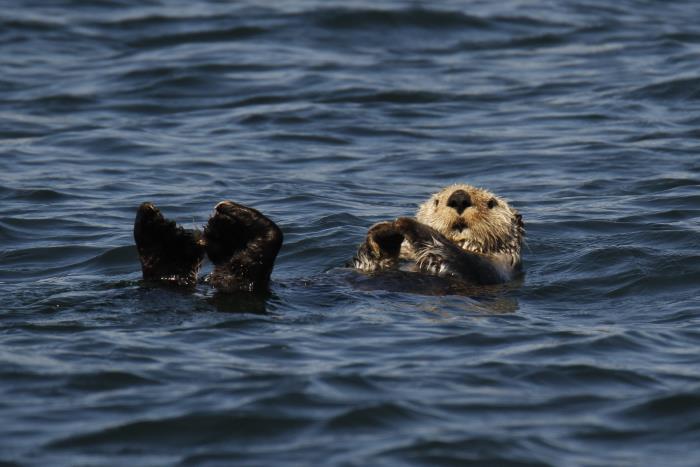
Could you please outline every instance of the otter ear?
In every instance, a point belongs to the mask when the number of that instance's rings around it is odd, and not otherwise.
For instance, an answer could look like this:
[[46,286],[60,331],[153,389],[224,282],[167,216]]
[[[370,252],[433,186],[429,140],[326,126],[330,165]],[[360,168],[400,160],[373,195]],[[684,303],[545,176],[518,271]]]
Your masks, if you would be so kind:
[[434,199],[433,205],[434,203],[434,207],[437,207],[439,203],[439,199],[440,198],[436,197]]
[[498,206],[498,201],[495,199],[497,198],[492,198],[488,201],[487,206],[489,209],[493,209],[494,207]]

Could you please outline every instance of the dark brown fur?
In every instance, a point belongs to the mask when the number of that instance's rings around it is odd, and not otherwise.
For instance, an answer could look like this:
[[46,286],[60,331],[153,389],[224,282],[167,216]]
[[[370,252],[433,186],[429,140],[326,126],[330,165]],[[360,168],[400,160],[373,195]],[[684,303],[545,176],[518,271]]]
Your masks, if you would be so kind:
[[142,267],[143,279],[148,280],[159,281],[171,283],[179,286],[192,287],[197,284],[197,274],[204,259],[205,251],[201,243],[201,232],[194,230],[186,230],[181,227],[177,226],[175,222],[165,219],[157,207],[150,203],[144,203],[139,206],[134,225],[134,236]]
[[282,232],[275,223],[256,210],[230,201],[225,201],[218,204],[203,233],[197,230],[187,230],[164,218],[160,211],[151,203],[144,203],[139,207],[134,226],[134,236],[145,280],[161,281],[181,286],[192,287],[197,284],[197,275],[206,254],[215,266],[209,282],[221,292],[247,291],[252,292],[262,292],[267,290],[275,260],[283,240]]
[[204,231],[204,241],[207,253],[215,268],[210,278],[211,284],[221,291],[227,292],[238,291],[260,292],[267,289],[275,260],[283,241],[283,234],[277,225],[257,210],[229,201],[225,201],[218,204]]

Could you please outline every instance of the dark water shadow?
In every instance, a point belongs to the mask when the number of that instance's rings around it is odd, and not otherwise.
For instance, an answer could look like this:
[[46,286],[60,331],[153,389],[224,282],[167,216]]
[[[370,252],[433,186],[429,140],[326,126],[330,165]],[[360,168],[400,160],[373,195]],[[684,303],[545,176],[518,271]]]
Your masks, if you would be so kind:
[[517,299],[509,294],[521,288],[524,276],[504,284],[486,285],[473,284],[442,277],[434,276],[412,271],[398,270],[383,271],[375,273],[364,273],[348,268],[334,270],[343,275],[346,281],[355,289],[359,291],[370,292],[382,291],[386,292],[438,297],[446,296],[465,297],[478,303],[486,312],[501,313],[515,313],[519,307]]
[[142,291],[156,291],[160,290],[167,291],[183,296],[189,296],[194,295],[197,291],[197,287],[187,287],[170,282],[140,279],[136,283]]
[[[479,309],[489,313],[515,313],[519,308],[519,304],[513,293],[522,287],[524,276],[504,284],[484,285],[468,283],[406,270],[393,270],[374,273],[364,273],[351,268],[344,267],[332,269],[313,279],[279,282],[275,285],[284,289],[307,290],[310,285],[320,294],[328,293],[332,289],[343,289],[348,287],[357,292],[400,294],[428,297],[462,297],[477,304]],[[226,313],[247,313],[263,315],[268,313],[270,302],[281,300],[274,292],[253,293],[244,291],[224,293],[214,289],[204,280],[194,288],[179,287],[173,284],[148,281],[142,281],[138,283],[143,290],[161,290],[179,297],[193,299],[200,302],[206,309]],[[356,300],[362,300],[357,295]]]
[[207,299],[207,303],[215,307],[217,311],[228,313],[242,313],[263,314],[267,314],[267,301],[274,296],[271,292],[259,293],[242,292],[228,293],[224,293],[216,291],[213,296]]
[[[271,292],[255,293],[242,291],[238,292],[228,293],[219,292],[214,289],[204,281],[199,284],[195,287],[183,287],[172,283],[153,281],[147,281],[141,280],[138,283],[142,291],[162,291],[170,294],[173,298],[178,297],[192,299],[199,301],[203,304],[213,307],[215,311],[229,313],[242,313],[263,314],[267,313],[267,301],[274,297]],[[193,312],[201,307],[196,306]]]

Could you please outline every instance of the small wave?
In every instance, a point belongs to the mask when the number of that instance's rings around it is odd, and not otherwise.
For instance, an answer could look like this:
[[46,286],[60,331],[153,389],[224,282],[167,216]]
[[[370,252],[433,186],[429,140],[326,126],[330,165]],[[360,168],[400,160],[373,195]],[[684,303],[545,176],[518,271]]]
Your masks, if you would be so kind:
[[529,35],[502,40],[480,41],[464,41],[455,46],[441,52],[444,53],[454,53],[460,51],[485,51],[507,49],[518,49],[522,48],[533,49],[557,46],[567,43],[569,40],[567,36],[563,34],[551,33],[542,33],[540,34]]
[[158,14],[144,14],[135,16],[119,17],[112,19],[92,22],[95,28],[113,28],[119,30],[125,30],[142,31],[166,26],[180,26],[188,24],[204,22],[204,23],[219,20],[220,16],[212,16],[192,14],[185,16],[181,16]]
[[476,332],[471,332],[458,335],[443,337],[435,341],[433,345],[453,347],[460,349],[467,347],[477,347],[481,349],[500,347],[506,345],[512,345],[516,342],[521,343],[535,339],[532,335],[526,334],[520,336],[508,335],[487,335]]
[[45,110],[51,110],[55,111],[64,109],[73,112],[80,110],[88,106],[96,104],[98,101],[98,96],[87,94],[60,94],[45,95],[32,100],[32,105]]
[[134,256],[128,254],[134,247],[118,247],[105,254],[103,248],[75,245],[61,245],[59,246],[50,246],[15,249],[0,253],[0,259],[5,267],[0,272],[0,276],[10,281],[21,281],[30,278],[36,279],[52,277],[86,268],[94,271],[100,269],[106,272],[125,272],[124,268],[131,269]]
[[107,391],[143,385],[154,385],[159,383],[155,380],[147,378],[131,373],[119,371],[102,371],[100,372],[86,373],[78,375],[74,375],[69,378],[66,384],[68,388],[73,389],[90,392],[97,391]]
[[37,202],[50,202],[75,198],[79,198],[78,196],[57,190],[45,188],[38,188],[36,189],[13,189],[10,191],[5,193],[3,197],[18,200]]
[[508,47],[517,48],[535,48],[559,45],[567,42],[566,36],[560,34],[548,33],[540,34],[513,39],[508,42]]
[[173,34],[165,34],[157,36],[140,38],[132,41],[128,43],[129,46],[137,49],[146,48],[154,48],[175,46],[188,43],[215,42],[225,42],[233,40],[240,40],[247,39],[264,34],[268,30],[258,27],[242,26],[225,29],[197,31],[193,32]]
[[46,135],[48,131],[48,128],[42,129],[32,130],[26,129],[15,129],[6,127],[0,131],[0,139],[14,140],[18,140],[34,138],[38,138]]
[[[491,432],[480,435],[454,435],[441,437],[434,435],[427,439],[423,437],[405,440],[400,447],[386,449],[376,455],[375,459],[392,460],[387,465],[394,463],[412,465],[454,465],[467,466],[471,465],[527,467],[550,466],[549,462],[537,461],[532,451],[533,439],[519,440],[505,433],[500,435]],[[377,465],[385,463],[376,461]]]
[[292,417],[276,416],[270,413],[218,412],[214,413],[195,412],[175,417],[164,417],[159,419],[131,422],[85,434],[76,434],[49,443],[48,447],[70,449],[110,445],[151,446],[156,443],[162,446],[180,447],[188,445],[200,446],[204,443],[210,443],[235,437],[239,439],[253,439],[263,437],[268,440],[296,435],[299,431],[308,426],[309,422],[301,417]]
[[689,77],[687,78],[679,78],[663,81],[645,86],[639,87],[629,92],[630,97],[636,99],[643,99],[647,98],[660,99],[700,99],[700,77]]
[[6,225],[5,226],[1,220],[0,223],[0,240],[6,241],[21,240],[26,238],[21,232]]
[[627,352],[642,353],[650,349],[640,343],[644,340],[629,333],[623,333],[611,335],[602,334],[578,336],[565,334],[557,334],[550,345],[539,345],[533,349],[527,349],[517,356],[526,360],[535,360],[551,358],[563,359],[567,357],[576,358],[582,355],[607,355],[613,352]]
[[678,194],[671,196],[651,196],[643,202],[647,205],[658,208],[658,207],[682,209],[696,209],[700,204],[700,195],[694,189],[691,193],[682,195]]
[[152,80],[165,79],[187,73],[193,75],[215,75],[240,72],[264,72],[276,68],[271,65],[248,63],[203,63],[201,64],[191,64],[187,66],[178,65],[166,66],[142,66],[137,68],[126,70],[120,74],[120,79],[126,82],[136,82]]
[[650,420],[663,421],[665,425],[676,431],[688,433],[687,429],[694,431],[700,431],[700,427],[697,423],[698,418],[700,418],[700,393],[696,392],[679,392],[679,393],[659,395],[642,402],[639,402],[619,412],[618,416],[626,420],[638,421],[642,423],[646,423]]
[[232,104],[231,103],[231,107],[239,107],[260,105],[275,104],[283,103],[288,102],[293,99],[289,95],[271,94],[267,94],[265,95],[261,95],[253,96],[241,99]]
[[348,145],[352,142],[346,138],[342,138],[325,135],[304,134],[296,133],[274,133],[269,137],[274,140],[285,141],[295,141],[315,143],[330,145]]
[[15,235],[25,238],[43,236],[46,232],[50,230],[54,232],[61,231],[72,231],[78,234],[84,234],[92,230],[93,226],[86,222],[74,220],[49,218],[31,218],[9,217],[0,217],[0,227],[8,229]]
[[617,220],[611,219],[603,219],[585,218],[583,217],[579,220],[569,220],[550,223],[550,230],[555,230],[563,234],[567,232],[575,232],[579,234],[597,233],[606,235],[621,234],[629,234],[630,229],[637,228],[641,229],[645,226],[642,224],[636,224],[622,223]]
[[[356,396],[363,395],[371,395],[381,391],[381,385],[373,378],[360,372],[355,372],[351,373],[333,373],[324,375],[321,379],[322,383],[334,391],[341,393]],[[337,337],[328,332],[324,337]]]
[[366,9],[333,9],[316,13],[316,22],[319,26],[331,29],[352,29],[409,27],[427,29],[465,28],[487,28],[490,24],[488,20],[454,11],[447,11],[420,9],[394,10]]
[[569,28],[574,26],[574,24],[570,22],[563,22],[558,20],[554,20],[543,17],[536,18],[536,17],[524,15],[496,15],[489,18],[492,22],[499,25],[504,24],[511,26],[522,27],[526,27],[535,29],[554,28]]
[[657,141],[659,140],[676,139],[685,141],[688,140],[700,139],[700,130],[696,129],[689,129],[691,130],[671,131],[653,131],[628,137],[627,141],[632,142]]
[[80,246],[71,245],[71,246],[62,245],[60,246],[49,246],[20,249],[3,252],[1,255],[5,265],[20,265],[27,266],[36,263],[44,266],[48,263],[57,264],[64,264],[72,259],[92,255],[94,252],[100,250],[96,247]]
[[59,21],[53,21],[50,19],[45,18],[41,20],[36,18],[29,19],[16,19],[18,18],[10,19],[0,19],[0,28],[3,32],[8,31],[46,32],[56,30],[61,30],[65,27],[63,23]]
[[353,408],[331,418],[325,424],[327,430],[334,431],[348,431],[395,427],[411,422],[420,420],[425,421],[425,415],[406,405],[392,402],[383,402]]
[[103,272],[108,272],[104,270],[116,267],[121,267],[134,264],[134,260],[138,256],[134,245],[126,245],[128,246],[123,246],[111,248],[78,265],[89,269],[93,271],[96,269]]
[[682,43],[691,43],[693,44],[700,43],[700,34],[696,33],[686,32],[676,32],[674,33],[668,33],[660,35],[660,39],[664,40],[669,40]]
[[[263,326],[268,321],[263,318],[266,308],[265,297],[239,297],[235,296],[231,298],[227,296],[221,296],[214,296],[210,301],[219,311],[223,311],[229,313],[233,311],[236,318],[218,322],[207,327],[210,329],[224,329],[233,332],[248,330],[257,326]],[[242,298],[234,304],[230,303],[235,301],[239,298]],[[222,304],[221,301],[228,302]],[[245,313],[237,313],[243,311]]]
[[700,255],[684,255],[683,256],[658,259],[653,266],[650,265],[646,274],[638,274],[626,283],[619,285],[608,293],[610,297],[652,294],[671,294],[675,296],[679,294],[693,296],[693,285],[700,283],[700,268],[696,265],[700,264]]
[[658,176],[656,177],[637,181],[633,184],[634,190],[643,193],[655,193],[673,190],[677,188],[689,187],[700,188],[700,178],[675,177],[671,176]]
[[24,323],[17,326],[20,329],[34,333],[67,334],[74,334],[88,330],[90,327],[85,325],[85,323],[78,321],[72,321],[68,321],[41,323]]
[[125,93],[125,95],[135,95],[140,96],[147,95],[151,97],[161,98],[174,95],[181,96],[201,95],[204,90],[211,89],[215,83],[215,79],[202,74],[192,73],[187,72],[186,74],[173,76],[169,75],[148,82],[138,86],[134,86]]
[[642,427],[630,428],[617,428],[603,425],[599,424],[589,424],[579,429],[576,435],[579,438],[590,441],[602,441],[608,443],[633,442],[649,435],[650,430]]
[[[109,9],[117,7],[125,8],[134,4],[129,0],[92,0],[90,6],[98,8],[109,8]],[[62,0],[62,2],[68,6],[79,7],[85,7],[83,0]]]
[[321,102],[328,103],[341,103],[345,102],[358,103],[385,103],[408,104],[425,104],[449,101],[454,99],[454,95],[433,92],[420,90],[406,90],[376,91],[357,89],[348,89],[335,92],[333,97],[321,99]]
[[601,365],[577,364],[554,364],[544,365],[540,364],[535,366],[523,367],[519,370],[519,379],[540,385],[545,384],[549,386],[575,388],[582,390],[586,387],[598,387],[607,391],[611,391],[619,387],[629,388],[633,387],[644,388],[659,384],[657,380],[650,375],[629,369],[605,367]]
[[281,126],[288,125],[299,125],[312,122],[311,119],[295,115],[278,115],[267,113],[253,113],[241,117],[240,123],[246,125],[272,124]]
[[591,266],[597,267],[599,272],[601,267],[605,267],[605,265],[612,266],[614,271],[618,270],[615,265],[619,265],[624,268],[625,263],[649,261],[657,258],[654,254],[642,248],[621,245],[615,246],[596,248],[592,250],[583,252],[576,261],[580,266],[584,270]]

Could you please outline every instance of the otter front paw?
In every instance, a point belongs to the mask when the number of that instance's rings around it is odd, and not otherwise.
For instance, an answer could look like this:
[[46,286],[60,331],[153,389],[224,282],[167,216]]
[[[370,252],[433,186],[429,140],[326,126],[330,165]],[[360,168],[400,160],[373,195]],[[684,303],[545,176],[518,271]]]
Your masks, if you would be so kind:
[[402,234],[408,242],[417,246],[422,243],[430,243],[437,237],[443,238],[443,236],[433,228],[421,223],[414,218],[408,217],[400,217],[393,222],[394,228]]
[[421,223],[414,218],[406,217],[402,217],[397,219],[394,223],[395,228],[403,234],[413,254],[413,258],[416,267],[419,271],[435,275],[441,275],[448,270],[449,257],[462,254],[458,248],[449,241],[440,233],[431,227]]
[[134,225],[134,236],[142,270],[144,280],[153,280],[171,283],[181,286],[193,287],[197,281],[197,274],[201,266],[204,256],[204,250],[201,240],[201,233],[196,230],[186,230],[176,225],[174,221],[167,220],[155,205],[146,202],[141,204],[138,209]]
[[500,282],[499,274],[487,258],[483,255],[468,251],[464,251],[453,242],[447,239],[444,235],[433,228],[420,222],[413,218],[401,217],[394,222],[395,228],[402,233],[414,253],[415,266],[418,271],[439,276],[456,278],[460,280],[485,284]]
[[359,248],[357,253],[353,260],[353,266],[357,269],[369,272],[391,268],[395,266],[398,260],[401,247],[404,237],[396,228],[393,222],[382,222],[372,226],[368,231],[365,241]]
[[218,204],[204,231],[204,239],[207,255],[215,266],[209,282],[219,290],[225,292],[244,291],[257,292],[267,290],[275,259],[282,244],[283,236],[277,225],[255,209],[229,201],[223,201]]

